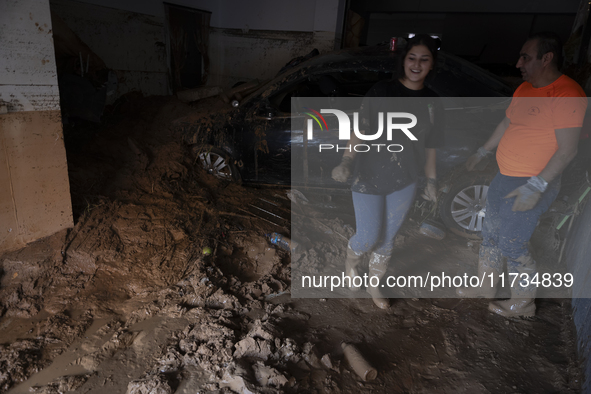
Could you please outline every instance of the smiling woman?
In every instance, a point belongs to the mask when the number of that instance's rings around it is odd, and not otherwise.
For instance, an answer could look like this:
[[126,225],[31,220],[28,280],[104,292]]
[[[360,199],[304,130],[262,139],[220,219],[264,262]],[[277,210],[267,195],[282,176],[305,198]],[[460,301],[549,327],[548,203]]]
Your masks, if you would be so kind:
[[[366,288],[376,306],[382,309],[389,309],[389,301],[380,291],[379,282],[385,274],[394,248],[394,239],[414,199],[419,174],[422,167],[428,180],[423,197],[436,203],[437,197],[436,181],[435,149],[443,146],[443,107],[435,92],[425,86],[425,80],[434,68],[437,54],[437,46],[435,40],[425,34],[411,38],[401,56],[403,73],[399,79],[377,82],[366,95],[359,113],[361,121],[360,128],[362,135],[354,135],[349,142],[349,150],[345,150],[341,164],[333,169],[332,176],[335,181],[344,182],[353,174],[352,194],[356,223],[356,234],[349,240],[345,265],[345,274],[351,283],[359,276],[356,266],[360,263],[365,253],[371,253],[369,264],[369,276],[377,279],[377,284]],[[383,125],[381,114],[388,112],[391,108],[385,97],[405,98],[401,103],[412,108],[409,113],[413,119],[413,123],[407,125],[420,133],[420,139],[411,138],[415,143],[411,149],[393,151],[388,149],[377,152],[355,149],[362,140],[373,139],[380,145],[385,145],[392,138],[391,127],[387,136],[382,135]],[[358,287],[351,285],[351,290],[356,291]],[[399,111],[398,116],[405,114]]]
[[400,82],[409,89],[418,90],[422,89],[424,86],[424,82],[428,75],[433,69],[435,64],[434,56],[426,45],[416,45],[408,50],[403,63],[404,73],[402,78],[400,78]]

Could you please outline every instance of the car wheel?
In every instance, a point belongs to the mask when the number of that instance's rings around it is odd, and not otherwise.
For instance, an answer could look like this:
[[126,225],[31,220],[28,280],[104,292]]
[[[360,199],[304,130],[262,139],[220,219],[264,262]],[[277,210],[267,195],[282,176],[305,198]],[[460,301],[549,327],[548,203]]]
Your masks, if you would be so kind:
[[486,214],[486,200],[489,186],[495,175],[479,174],[468,174],[456,180],[441,200],[440,208],[440,216],[445,225],[453,232],[466,238],[477,239],[481,239],[482,224]]
[[210,145],[196,145],[191,148],[196,163],[207,172],[219,179],[227,181],[240,182],[240,175],[229,154],[220,149]]

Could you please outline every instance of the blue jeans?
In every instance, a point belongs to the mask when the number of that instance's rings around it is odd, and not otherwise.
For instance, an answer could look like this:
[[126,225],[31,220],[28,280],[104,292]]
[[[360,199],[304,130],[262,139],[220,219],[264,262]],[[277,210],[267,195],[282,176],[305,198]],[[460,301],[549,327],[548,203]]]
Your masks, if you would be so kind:
[[395,236],[403,222],[410,207],[414,199],[416,187],[416,182],[405,188],[387,195],[374,195],[352,192],[356,222],[356,233],[349,241],[349,245],[354,252],[359,253],[365,253],[371,251],[381,255],[388,256],[392,254]]
[[507,268],[509,273],[526,273],[531,276],[536,273],[535,263],[529,254],[528,243],[538,223],[539,218],[550,206],[557,196],[560,189],[560,182],[559,178],[550,183],[538,202],[531,210],[520,212],[511,211],[516,197],[505,199],[506,195],[526,183],[529,177],[511,177],[498,173],[489,186],[486,205],[486,213],[482,231],[483,241],[481,245],[480,256],[489,255],[485,265],[502,273],[503,269],[501,256],[507,257]]

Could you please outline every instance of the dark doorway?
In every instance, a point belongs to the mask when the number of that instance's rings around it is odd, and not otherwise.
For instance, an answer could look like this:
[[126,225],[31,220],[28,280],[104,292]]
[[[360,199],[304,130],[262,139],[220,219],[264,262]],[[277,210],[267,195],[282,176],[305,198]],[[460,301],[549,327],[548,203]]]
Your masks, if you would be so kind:
[[165,3],[169,49],[169,56],[172,84],[174,92],[197,87],[206,84],[209,72],[208,42],[209,36],[209,28],[211,13],[206,11],[197,10]]

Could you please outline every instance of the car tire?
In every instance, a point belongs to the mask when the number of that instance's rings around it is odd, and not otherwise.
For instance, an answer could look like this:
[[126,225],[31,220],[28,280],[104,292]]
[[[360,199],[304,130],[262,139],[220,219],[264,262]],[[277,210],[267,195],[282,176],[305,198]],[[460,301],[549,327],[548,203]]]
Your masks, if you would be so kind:
[[482,224],[486,213],[486,196],[488,192],[488,188],[495,174],[475,173],[468,173],[456,179],[440,201],[439,209],[441,218],[445,225],[454,233],[467,238],[474,239],[481,239]]
[[241,178],[238,169],[230,155],[223,150],[210,145],[194,145],[190,148],[194,158],[194,163],[198,165],[208,173],[221,180],[232,182],[241,183]]

